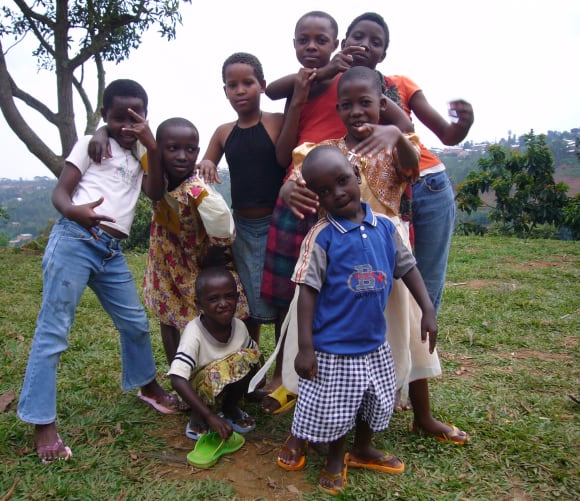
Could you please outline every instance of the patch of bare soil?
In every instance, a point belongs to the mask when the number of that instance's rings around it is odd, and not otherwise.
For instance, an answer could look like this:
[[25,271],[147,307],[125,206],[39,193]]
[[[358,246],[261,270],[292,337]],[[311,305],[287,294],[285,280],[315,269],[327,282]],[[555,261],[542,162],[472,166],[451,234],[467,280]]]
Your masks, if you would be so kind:
[[276,463],[277,453],[283,442],[272,439],[271,435],[257,430],[245,435],[246,441],[242,449],[233,454],[222,456],[216,465],[209,469],[198,469],[188,464],[186,456],[195,447],[195,442],[185,437],[181,430],[185,425],[181,426],[181,418],[180,424],[160,429],[157,435],[164,439],[168,445],[168,450],[158,454],[140,454],[140,456],[161,461],[152,468],[153,475],[169,480],[187,481],[206,479],[228,482],[236,492],[236,500],[260,500],[293,501],[300,499],[301,495],[311,492],[315,489],[315,485],[305,479],[305,472],[287,472],[278,467]]
[[495,354],[500,358],[507,358],[524,359],[535,358],[540,360],[549,361],[566,361],[571,359],[571,356],[567,354],[552,353],[544,352],[536,350],[521,350],[514,352],[496,352]]
[[461,282],[450,282],[446,283],[446,287],[465,287],[475,289],[482,289],[492,287],[502,290],[510,291],[515,290],[516,284],[512,282],[506,282],[498,280],[474,279],[469,281]]

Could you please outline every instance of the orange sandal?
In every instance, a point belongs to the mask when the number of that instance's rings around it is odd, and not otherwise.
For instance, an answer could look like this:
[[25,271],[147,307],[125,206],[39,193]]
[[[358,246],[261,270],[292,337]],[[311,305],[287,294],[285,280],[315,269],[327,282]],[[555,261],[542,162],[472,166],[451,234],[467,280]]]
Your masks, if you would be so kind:
[[294,464],[285,463],[282,459],[279,452],[277,459],[277,465],[281,468],[287,471],[297,471],[301,470],[305,467],[306,463],[306,456],[305,451],[309,443],[305,442],[302,448],[290,448],[287,444],[288,440],[292,437],[288,437],[285,442],[281,447],[280,452],[283,452],[287,455],[298,459],[295,459]]
[[[337,496],[346,489],[347,481],[347,465],[343,463],[343,467],[341,472],[334,474],[329,473],[326,469],[326,465],[322,470],[318,486],[320,490],[330,495]],[[332,484],[335,487],[326,487],[321,484],[321,480],[325,480]],[[340,487],[336,485],[338,481],[341,481]]]

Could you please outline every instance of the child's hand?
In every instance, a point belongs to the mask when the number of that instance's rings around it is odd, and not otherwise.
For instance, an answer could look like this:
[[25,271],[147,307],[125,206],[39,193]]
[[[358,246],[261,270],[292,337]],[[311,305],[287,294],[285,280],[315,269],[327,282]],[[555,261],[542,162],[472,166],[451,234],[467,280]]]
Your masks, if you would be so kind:
[[388,154],[392,155],[394,149],[403,135],[398,127],[391,125],[381,125],[368,123],[362,126],[357,129],[360,136],[365,138],[352,149],[355,153],[362,156],[375,154],[382,150],[386,150]]
[[216,181],[219,185],[222,182],[219,176],[217,168],[215,164],[211,160],[204,159],[199,163],[198,168],[199,177],[200,177],[207,183],[212,185]]
[[219,433],[220,437],[224,440],[228,439],[232,434],[233,430],[229,422],[225,419],[221,417],[216,414],[211,414],[206,420],[210,428],[215,431]]
[[97,201],[80,205],[71,205],[68,207],[63,215],[67,218],[76,222],[87,229],[97,241],[98,237],[92,227],[98,226],[101,221],[115,222],[114,218],[105,215],[97,214],[93,209],[103,203],[105,197],[100,197]]
[[101,127],[95,132],[88,145],[88,155],[95,163],[100,164],[102,160],[105,160],[112,157],[107,130],[106,127]]
[[424,344],[427,340],[427,336],[429,336],[429,353],[433,353],[434,349],[435,349],[438,332],[438,327],[435,315],[434,310],[423,314],[421,321],[421,339]]
[[319,206],[318,197],[316,194],[307,188],[304,179],[300,177],[297,181],[287,181],[280,190],[279,195],[298,219],[304,219],[304,215],[308,213],[316,214]]
[[471,104],[464,100],[458,99],[449,102],[449,110],[450,114],[454,119],[454,123],[459,127],[469,130],[474,121],[474,114],[473,109]]
[[292,100],[293,104],[301,106],[307,102],[313,81],[316,79],[317,74],[315,69],[307,68],[301,68],[296,75],[294,82],[294,87],[292,95]]
[[123,128],[122,131],[131,133],[149,150],[156,149],[156,142],[147,120],[133,110],[129,108],[128,111],[131,116],[135,121],[129,128]]
[[298,375],[304,379],[312,380],[316,377],[317,373],[317,362],[315,354],[313,350],[300,350],[295,359],[295,369]]
[[318,71],[318,80],[326,80],[346,71],[352,67],[353,59],[352,54],[356,52],[363,52],[366,50],[362,47],[356,46],[351,46],[345,48],[333,56],[333,57],[329,63]]

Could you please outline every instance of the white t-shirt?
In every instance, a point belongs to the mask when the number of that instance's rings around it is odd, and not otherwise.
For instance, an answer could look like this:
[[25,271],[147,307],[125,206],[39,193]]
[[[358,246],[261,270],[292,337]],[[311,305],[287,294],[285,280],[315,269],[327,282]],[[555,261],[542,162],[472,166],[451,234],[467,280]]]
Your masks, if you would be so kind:
[[229,340],[225,343],[221,343],[210,334],[202,324],[200,317],[197,317],[187,324],[181,336],[178,350],[167,375],[177,375],[188,380],[200,370],[210,363],[224,358],[244,348],[257,349],[257,345],[250,337],[244,322],[235,317],[232,322],[232,331]]
[[117,230],[128,236],[134,216],[137,200],[141,190],[143,171],[140,163],[130,150],[122,148],[113,138],[109,139],[112,157],[103,161],[99,164],[94,163],[88,155],[88,145],[92,136],[83,136],[75,145],[66,160],[78,168],[82,176],[73,195],[72,201],[74,205],[80,205],[96,201],[103,195],[104,199],[102,204],[93,209],[97,214],[109,216],[115,218],[116,222],[102,222],[101,224]]

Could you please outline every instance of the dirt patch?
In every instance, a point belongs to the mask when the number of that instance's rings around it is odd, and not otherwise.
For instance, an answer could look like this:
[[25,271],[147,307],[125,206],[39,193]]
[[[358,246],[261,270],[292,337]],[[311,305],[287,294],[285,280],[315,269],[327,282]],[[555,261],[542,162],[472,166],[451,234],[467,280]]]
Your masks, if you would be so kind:
[[515,352],[496,352],[495,354],[500,358],[507,358],[524,359],[535,358],[540,360],[549,361],[567,361],[571,359],[571,356],[567,354],[563,354],[543,352],[535,350],[522,350]]
[[465,281],[465,282],[446,283],[446,287],[465,287],[475,289],[483,289],[492,287],[501,290],[511,291],[515,290],[516,286],[515,282],[505,282],[497,280],[474,279],[474,280]]
[[226,482],[236,490],[238,500],[256,500],[295,501],[305,494],[314,491],[316,486],[305,479],[305,472],[286,472],[276,465],[277,454],[282,443],[271,439],[271,435],[256,430],[246,435],[246,442],[241,450],[231,455],[223,456],[213,468],[207,470],[195,468],[187,463],[186,456],[193,448],[195,443],[183,435],[175,425],[158,431],[157,435],[164,439],[169,446],[165,454],[143,454],[139,456],[161,461],[161,465],[156,464],[152,469],[153,475],[169,480],[186,481],[208,479]]

